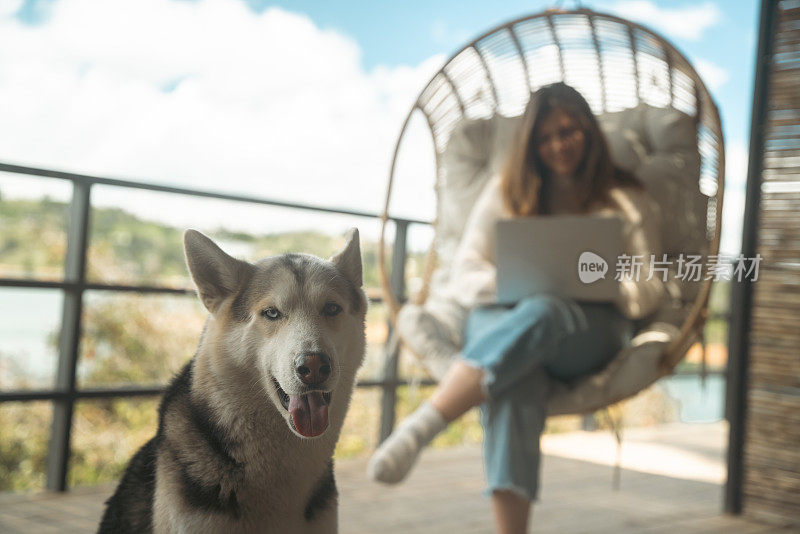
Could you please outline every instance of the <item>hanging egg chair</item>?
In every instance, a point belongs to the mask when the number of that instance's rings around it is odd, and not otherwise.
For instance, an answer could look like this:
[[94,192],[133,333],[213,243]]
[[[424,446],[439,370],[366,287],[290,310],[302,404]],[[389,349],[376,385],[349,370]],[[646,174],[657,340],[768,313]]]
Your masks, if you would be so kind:
[[[455,53],[421,90],[398,136],[388,182],[379,249],[379,263],[384,296],[395,333],[437,380],[447,366],[432,365],[429,333],[414,323],[419,309],[447,305],[437,298],[449,275],[449,262],[461,237],[468,214],[486,181],[498,170],[532,91],[560,80],[581,91],[600,121],[616,164],[636,175],[660,206],[663,250],[674,265],[681,254],[716,255],[719,247],[724,180],[724,146],[718,109],[702,80],[687,59],[666,40],[645,27],[612,15],[580,9],[571,11],[548,11],[510,21],[481,35]],[[667,280],[668,302],[657,312],[636,322],[636,336],[602,371],[573,383],[554,386],[548,402],[548,414],[589,413],[632,396],[674,370],[689,348],[702,337],[712,280],[680,281],[673,270]],[[402,307],[390,285],[385,256],[385,238],[400,145],[414,115],[423,116],[432,136],[436,170],[436,216],[422,289]]]

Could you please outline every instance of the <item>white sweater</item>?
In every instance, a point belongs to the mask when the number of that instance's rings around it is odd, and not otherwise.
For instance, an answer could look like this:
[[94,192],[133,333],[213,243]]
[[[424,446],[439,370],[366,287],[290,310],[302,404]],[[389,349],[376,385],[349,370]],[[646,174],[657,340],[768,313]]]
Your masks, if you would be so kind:
[[[614,205],[597,210],[592,214],[603,215],[621,214],[623,219],[623,243],[624,253],[633,256],[640,256],[642,267],[637,281],[629,272],[620,281],[620,295],[615,303],[623,315],[631,319],[636,319],[647,315],[654,311],[662,304],[665,294],[664,285],[657,272],[650,280],[646,280],[650,272],[651,254],[660,259],[661,246],[658,230],[658,207],[650,196],[641,189],[626,187],[615,187],[608,191]],[[467,308],[496,301],[496,271],[494,257],[494,226],[498,219],[512,217],[502,202],[499,176],[491,178],[478,198],[467,221],[465,230],[453,261],[450,279],[446,290],[447,296]]]

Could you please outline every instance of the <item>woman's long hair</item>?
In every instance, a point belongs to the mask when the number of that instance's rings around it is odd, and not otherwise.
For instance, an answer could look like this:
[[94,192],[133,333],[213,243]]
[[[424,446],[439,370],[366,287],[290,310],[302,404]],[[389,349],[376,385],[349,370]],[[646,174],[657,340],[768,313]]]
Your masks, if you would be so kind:
[[510,148],[501,177],[501,189],[504,203],[509,211],[516,216],[526,216],[550,213],[549,201],[551,188],[551,175],[539,156],[535,134],[541,122],[555,109],[563,110],[577,121],[585,137],[584,154],[573,178],[579,209],[584,213],[609,202],[608,191],[615,186],[629,186],[643,188],[641,182],[631,174],[617,168],[612,162],[607,142],[591,109],[581,94],[569,85],[560,82],[542,87],[532,94],[521,121],[519,132]]

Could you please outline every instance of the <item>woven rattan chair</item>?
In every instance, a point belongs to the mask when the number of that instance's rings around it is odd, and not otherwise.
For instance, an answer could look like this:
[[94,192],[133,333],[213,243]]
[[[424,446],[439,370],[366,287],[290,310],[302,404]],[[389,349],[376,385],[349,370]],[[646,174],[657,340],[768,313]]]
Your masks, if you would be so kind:
[[[450,255],[441,234],[444,228],[458,237],[464,221],[443,220],[442,197],[452,165],[458,165],[463,154],[451,154],[456,137],[476,137],[468,129],[482,129],[477,136],[499,142],[484,131],[492,121],[511,120],[523,112],[531,92],[546,84],[563,81],[580,90],[604,124],[628,113],[672,112],[688,119],[697,161],[695,172],[673,174],[679,178],[690,176],[691,183],[680,183],[661,177],[655,180],[639,175],[656,201],[676,212],[663,215],[691,226],[678,233],[679,241],[672,248],[686,244],[690,232],[701,239],[690,247],[704,254],[717,255],[719,245],[724,178],[724,147],[718,110],[702,80],[684,56],[660,36],[638,24],[610,15],[583,9],[572,11],[548,11],[508,22],[478,37],[451,57],[423,89],[411,109],[399,135],[390,172],[379,251],[383,288],[391,319],[395,322],[401,309],[386,272],[385,237],[399,147],[413,115],[420,114],[425,118],[433,139],[437,176],[437,218],[423,288],[416,296],[413,305],[423,305],[438,271],[445,269]],[[670,311],[637,326],[639,332],[630,346],[601,373],[555,392],[548,406],[548,413],[588,413],[629,397],[672,371],[694,342],[701,340],[712,279],[704,279],[675,298]],[[700,202],[700,218],[690,216],[692,211]],[[461,206],[465,218],[472,205]],[[427,355],[417,354],[424,366]],[[400,339],[404,339],[403,328],[398,328]]]

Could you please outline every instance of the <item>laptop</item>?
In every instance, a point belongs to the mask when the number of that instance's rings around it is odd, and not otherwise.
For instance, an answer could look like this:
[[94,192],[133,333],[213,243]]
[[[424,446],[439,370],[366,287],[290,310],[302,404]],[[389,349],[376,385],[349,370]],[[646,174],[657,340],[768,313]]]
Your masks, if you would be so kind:
[[617,260],[623,250],[622,219],[618,216],[564,215],[548,215],[535,217],[501,220],[496,224],[495,253],[497,272],[497,299],[499,304],[513,304],[526,297],[541,293],[551,293],[571,298],[577,301],[597,302],[614,301],[619,293],[619,282],[615,280]]

